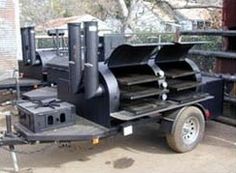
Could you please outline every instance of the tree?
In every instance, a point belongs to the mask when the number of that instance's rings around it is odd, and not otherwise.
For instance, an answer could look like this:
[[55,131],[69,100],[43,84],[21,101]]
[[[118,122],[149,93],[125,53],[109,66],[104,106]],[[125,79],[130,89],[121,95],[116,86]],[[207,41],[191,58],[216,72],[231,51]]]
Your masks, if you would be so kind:
[[[36,0],[20,0],[21,6],[21,25],[30,25],[34,24],[36,25],[41,24],[39,25],[44,25],[48,20],[63,17],[67,17],[79,15],[84,14],[89,14],[97,17],[103,20],[107,19],[109,17],[114,18],[120,21],[122,26],[121,27],[121,31],[124,32],[128,28],[130,28],[130,24],[134,21],[131,21],[131,14],[135,5],[139,0],[95,0],[97,1],[91,0]],[[160,6],[162,2],[167,5],[170,10],[172,14],[175,14],[175,10],[180,9],[200,8],[204,8],[211,9],[220,8],[220,6],[214,5],[205,4],[195,5],[189,2],[197,1],[201,0],[182,0],[186,2],[184,6],[178,7],[173,7],[170,2],[170,0],[146,0],[154,5]]]
[[51,19],[53,19],[61,17],[67,17],[79,15],[87,13],[95,16],[101,19],[105,19],[108,15],[115,16],[119,17],[120,15],[119,8],[117,8],[117,2],[114,0],[96,0],[98,1],[90,0],[36,0],[38,1],[32,0],[20,0],[21,8],[21,24],[23,25],[42,24]]
[[122,23],[121,31],[123,34],[129,25],[129,20],[133,5],[135,4],[136,0],[119,0],[119,3],[122,13],[121,21]]
[[[209,8],[218,9],[222,9],[222,6],[218,5],[213,5],[209,3],[210,4],[200,3],[198,5],[197,0],[185,0],[185,2],[186,2],[184,6],[177,7],[173,7],[169,2],[170,1],[164,0],[156,0],[156,3],[164,2],[165,3],[172,7],[172,9],[176,10],[177,9],[190,9],[205,8]],[[196,5],[190,4],[190,2],[195,3],[196,3]]]
[[21,7],[21,16],[20,14],[21,20],[21,25],[36,25],[44,22],[52,18],[55,18],[61,16],[53,9],[52,8],[52,4],[47,0],[36,0],[38,1],[30,0],[22,0],[20,1]]

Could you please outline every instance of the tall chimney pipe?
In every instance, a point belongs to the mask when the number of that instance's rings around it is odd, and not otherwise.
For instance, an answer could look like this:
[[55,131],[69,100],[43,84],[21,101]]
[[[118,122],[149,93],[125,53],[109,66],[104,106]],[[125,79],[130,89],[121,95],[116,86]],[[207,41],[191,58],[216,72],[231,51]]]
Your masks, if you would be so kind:
[[80,23],[69,23],[68,26],[68,38],[69,60],[69,70],[70,84],[71,90],[74,94],[78,92],[80,83],[81,82],[82,70],[81,50],[81,28]]
[[21,28],[22,47],[23,58],[24,64],[29,65],[27,64],[35,65],[39,63],[36,58],[36,52],[35,54],[36,49],[35,42],[35,32],[34,27],[23,27],[25,28]]
[[21,33],[22,47],[23,61],[25,65],[30,64],[30,60],[31,62],[29,55],[30,57],[29,52],[29,46],[30,48],[29,43],[29,41],[28,28],[24,27],[25,28],[21,28]]
[[85,75],[84,81],[85,91],[85,95],[86,99],[90,99],[101,94],[102,93],[102,89],[99,85],[98,63],[98,25],[96,21],[90,21],[88,22],[84,22],[85,50],[85,71],[84,75]]

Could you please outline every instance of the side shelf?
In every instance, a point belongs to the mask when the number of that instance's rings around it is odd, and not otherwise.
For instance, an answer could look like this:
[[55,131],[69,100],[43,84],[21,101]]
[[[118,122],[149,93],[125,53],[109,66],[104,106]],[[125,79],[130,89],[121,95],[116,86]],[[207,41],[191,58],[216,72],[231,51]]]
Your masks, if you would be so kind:
[[56,141],[75,141],[86,140],[90,140],[94,138],[98,138],[106,136],[108,136],[110,132],[110,130],[104,127],[99,125],[79,116],[77,116],[77,120],[75,125],[72,125],[67,127],[59,128],[52,130],[47,131],[38,133],[34,133],[19,123],[15,124],[14,129],[19,133],[28,141],[30,142],[37,141],[45,142]]

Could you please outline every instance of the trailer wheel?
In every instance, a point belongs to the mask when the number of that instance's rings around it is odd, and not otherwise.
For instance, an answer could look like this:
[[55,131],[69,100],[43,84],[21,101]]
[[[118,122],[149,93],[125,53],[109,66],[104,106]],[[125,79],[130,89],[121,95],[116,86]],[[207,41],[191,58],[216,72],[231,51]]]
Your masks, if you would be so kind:
[[187,152],[193,150],[199,143],[202,139],[204,134],[205,126],[205,121],[204,116],[201,110],[196,107],[192,106],[188,107],[186,107],[177,112],[176,118],[172,127],[172,129],[171,133],[166,135],[168,145],[175,151],[181,153]]

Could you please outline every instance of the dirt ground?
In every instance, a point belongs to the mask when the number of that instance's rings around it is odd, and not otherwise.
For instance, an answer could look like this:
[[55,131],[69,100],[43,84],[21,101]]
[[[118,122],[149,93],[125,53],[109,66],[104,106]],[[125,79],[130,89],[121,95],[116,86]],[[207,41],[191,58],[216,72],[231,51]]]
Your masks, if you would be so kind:
[[[22,173],[76,173],[80,172],[89,173],[120,173],[118,172],[127,173],[168,173],[236,173],[236,128],[212,121],[207,123],[206,134],[202,142],[194,151],[183,154],[178,154],[170,150],[165,141],[165,138],[158,131],[156,126],[145,126],[138,129],[133,136],[126,137],[118,136],[102,140],[100,144],[96,145],[93,145],[87,142],[79,143],[73,143],[69,146],[65,146],[52,144],[17,146],[16,150],[27,152],[36,152],[31,154],[18,154],[19,163]],[[0,173],[7,173],[12,172],[12,162],[9,153],[0,148]],[[0,122],[1,127],[4,123],[3,118]]]

